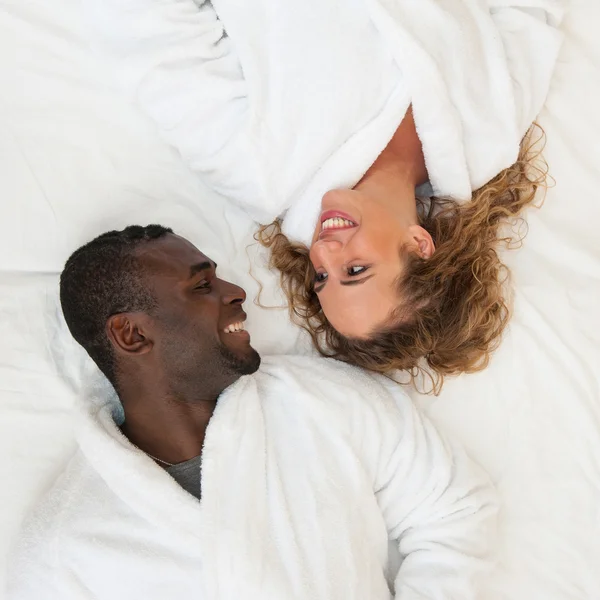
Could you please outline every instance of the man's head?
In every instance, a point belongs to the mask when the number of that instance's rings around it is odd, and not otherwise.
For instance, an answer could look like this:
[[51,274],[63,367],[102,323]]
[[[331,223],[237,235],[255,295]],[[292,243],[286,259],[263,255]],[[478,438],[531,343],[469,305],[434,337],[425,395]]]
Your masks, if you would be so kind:
[[66,322],[74,338],[80,343],[119,392],[123,389],[123,382],[144,380],[146,384],[159,386],[185,401],[203,393],[219,393],[242,375],[256,372],[261,358],[250,345],[249,335],[244,331],[235,331],[246,317],[242,307],[246,294],[241,288],[218,278],[215,264],[188,241],[159,225],[129,226],[121,231],[106,232],[75,251],[65,265],[60,282],[60,299]]

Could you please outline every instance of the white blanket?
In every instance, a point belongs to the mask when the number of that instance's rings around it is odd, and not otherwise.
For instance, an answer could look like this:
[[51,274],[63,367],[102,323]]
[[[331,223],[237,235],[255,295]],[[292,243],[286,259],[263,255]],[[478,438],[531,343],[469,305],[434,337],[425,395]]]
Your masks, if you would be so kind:
[[[251,302],[259,288],[250,275],[246,247],[256,226],[222,197],[207,190],[173,150],[158,139],[155,124],[123,99],[101,57],[91,54],[82,19],[81,0],[0,0],[0,179],[2,186],[0,221],[6,224],[0,237],[0,413],[0,485],[0,600],[5,600],[6,561],[25,515],[54,481],[74,447],[72,407],[78,402],[89,373],[62,320],[58,300],[58,275],[72,250],[104,231],[137,222],[158,222],[175,228],[218,262],[225,278],[240,283],[248,292],[248,325],[256,346],[264,354],[300,352],[295,330],[283,310],[262,310]],[[529,233],[521,250],[507,254],[515,289],[515,314],[499,351],[486,371],[449,380],[439,399],[418,399],[441,429],[457,437],[491,474],[502,497],[497,594],[482,594],[481,600],[595,600],[600,589],[600,523],[598,516],[600,481],[600,255],[597,226],[600,221],[600,112],[596,109],[600,91],[600,1],[577,0],[562,25],[565,40],[540,121],[548,135],[547,157],[557,184],[549,192],[542,210],[527,211]],[[265,285],[264,304],[280,304],[278,278],[265,268],[263,250],[251,253],[253,274]]]
[[[390,598],[393,586],[399,599],[477,599],[477,578],[489,562],[496,522],[496,496],[487,476],[460,451],[448,445],[396,384],[340,363],[311,358],[281,357],[267,361],[256,375],[243,378],[223,394],[208,428],[203,454],[201,503],[182,490],[168,474],[123,437],[113,419],[116,407],[108,403],[89,404],[77,426],[78,450],[66,471],[30,519],[17,551],[7,598],[17,600],[245,599],[376,600]],[[395,554],[390,554],[388,539],[394,541]],[[398,567],[398,551],[404,562]]]
[[377,0],[297,0],[293,1],[195,0],[87,0],[93,40],[115,59],[115,69],[123,86],[158,125],[165,139],[177,147],[190,165],[214,188],[238,201],[258,221],[269,222],[287,211],[283,229],[290,237],[309,244],[324,191],[338,187],[353,187],[388,143],[411,103],[424,151],[432,193],[463,199],[515,161],[521,138],[543,106],[562,37],[555,27],[562,17],[562,0]]

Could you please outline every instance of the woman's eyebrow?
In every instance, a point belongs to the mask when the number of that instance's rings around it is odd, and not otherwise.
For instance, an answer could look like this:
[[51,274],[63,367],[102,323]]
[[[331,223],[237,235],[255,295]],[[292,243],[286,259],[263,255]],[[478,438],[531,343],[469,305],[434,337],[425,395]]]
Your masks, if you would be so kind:
[[344,280],[345,281],[340,280],[340,285],[347,286],[358,285],[362,284],[366,281],[374,276],[375,275],[374,273],[360,279],[356,279]]
[[[363,284],[366,281],[376,275],[374,273],[360,279],[352,279],[348,280],[340,281],[340,285],[347,286],[351,286]],[[314,287],[314,292],[317,293],[321,292],[325,286],[328,280],[327,280]]]
[[325,280],[317,286],[316,285],[313,289],[315,293],[318,293],[323,290],[327,282],[327,280]]

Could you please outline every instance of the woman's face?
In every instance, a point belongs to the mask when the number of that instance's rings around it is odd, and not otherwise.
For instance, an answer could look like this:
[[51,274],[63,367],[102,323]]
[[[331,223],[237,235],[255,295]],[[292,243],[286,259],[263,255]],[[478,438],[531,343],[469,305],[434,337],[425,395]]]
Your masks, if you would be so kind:
[[310,251],[310,259],[316,273],[314,287],[326,318],[339,333],[347,337],[366,338],[386,321],[402,300],[396,283],[403,270],[402,249],[414,250],[426,258],[433,252],[433,243],[426,231],[407,218],[406,211],[400,208],[407,202],[381,200],[381,195],[355,189],[329,191],[323,198],[321,215],[316,226]]

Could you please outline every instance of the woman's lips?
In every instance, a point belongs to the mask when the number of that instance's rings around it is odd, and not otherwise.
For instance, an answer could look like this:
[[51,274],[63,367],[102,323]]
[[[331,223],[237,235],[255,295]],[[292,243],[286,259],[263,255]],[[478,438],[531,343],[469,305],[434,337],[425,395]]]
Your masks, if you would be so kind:
[[320,220],[321,225],[326,220],[334,218],[338,218],[350,221],[355,224],[353,226],[357,226],[356,220],[351,216],[341,211],[335,210],[328,210],[321,213]]

